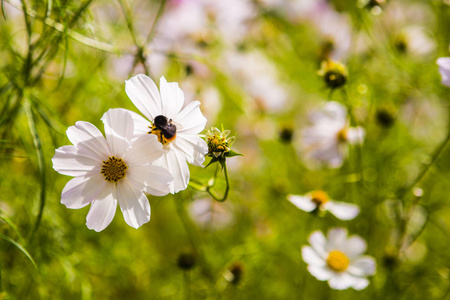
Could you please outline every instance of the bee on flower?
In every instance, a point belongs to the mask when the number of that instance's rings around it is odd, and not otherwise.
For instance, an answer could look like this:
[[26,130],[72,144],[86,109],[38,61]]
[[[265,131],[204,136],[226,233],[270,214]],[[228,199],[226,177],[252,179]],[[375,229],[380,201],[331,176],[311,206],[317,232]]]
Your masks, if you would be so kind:
[[311,125],[302,130],[299,146],[299,153],[303,156],[306,163],[313,162],[325,164],[332,168],[337,168],[342,165],[348,151],[348,145],[362,143],[365,135],[365,130],[361,127],[350,127],[348,124],[346,107],[336,102],[329,101],[318,111],[313,112],[310,116]]
[[161,158],[153,163],[163,167],[173,175],[174,179],[170,186],[170,192],[174,194],[187,188],[190,176],[188,163],[201,167],[208,152],[206,142],[198,135],[204,128],[207,121],[200,109],[200,101],[194,101],[184,106],[185,99],[184,94],[176,82],[167,82],[163,76],[160,80],[160,92],[151,78],[143,74],[139,74],[126,81],[125,90],[130,99],[147,119],[131,111],[135,124],[135,138],[148,134],[157,136],[158,140],[162,145],[164,152]]
[[362,290],[368,286],[369,280],[365,277],[376,274],[376,263],[374,257],[363,255],[367,247],[366,242],[361,237],[354,235],[349,237],[346,228],[333,228],[328,231],[327,237],[320,231],[316,231],[311,234],[308,239],[311,246],[302,246],[302,259],[308,264],[307,268],[310,273],[320,281],[328,281],[329,286],[333,289],[340,290],[351,288],[358,290]]
[[328,211],[332,214],[339,219],[344,220],[351,220],[355,218],[359,213],[359,208],[357,205],[343,202],[336,201],[331,199],[327,193],[321,190],[316,190],[302,196],[300,195],[288,195],[288,200],[298,208],[306,212],[324,212]]

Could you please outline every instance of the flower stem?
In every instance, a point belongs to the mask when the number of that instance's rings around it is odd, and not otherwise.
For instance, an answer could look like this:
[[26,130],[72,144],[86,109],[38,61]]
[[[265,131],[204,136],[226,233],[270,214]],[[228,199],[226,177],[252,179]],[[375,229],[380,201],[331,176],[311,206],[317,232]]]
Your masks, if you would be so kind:
[[183,224],[186,231],[194,252],[199,259],[199,262],[201,266],[203,274],[212,282],[214,282],[214,277],[208,264],[205,258],[204,252],[202,246],[202,242],[201,238],[194,225],[187,215],[186,210],[184,206],[184,201],[179,201],[180,199],[174,198],[177,213],[180,219]]
[[[356,144],[357,152],[357,158],[358,170],[360,174],[360,181],[363,187],[364,187],[363,165],[363,156],[362,145],[362,141],[360,138],[359,140]],[[342,88],[342,93],[346,107],[347,107],[348,115],[350,118],[351,123],[355,126],[359,126],[359,125],[353,112],[353,108],[351,104],[350,99],[345,88]]]
[[218,167],[217,165],[216,170],[215,175],[214,175],[212,184],[207,186],[206,189],[206,190],[215,200],[219,202],[223,202],[227,199],[230,186],[229,183],[228,174],[226,165],[226,161],[224,161],[223,165],[222,163],[225,178],[226,184],[225,192],[224,193],[223,197],[219,197],[212,189],[212,188],[214,185],[217,174]]
[[226,161],[220,164],[222,165],[226,184],[224,195],[221,197],[213,190],[216,180],[219,167],[218,163],[216,166],[216,169],[213,176],[208,182],[206,185],[195,179],[190,178],[189,186],[199,191],[203,191],[208,193],[213,199],[219,202],[224,202],[228,197],[228,195],[230,187],[227,169],[226,165]]
[[406,188],[402,189],[402,190],[399,196],[399,199],[403,199],[409,191],[413,189],[424,177],[435,163],[442,153],[443,151],[449,143],[450,141],[450,126],[447,135],[445,139],[435,150],[429,163],[427,163],[412,183]]

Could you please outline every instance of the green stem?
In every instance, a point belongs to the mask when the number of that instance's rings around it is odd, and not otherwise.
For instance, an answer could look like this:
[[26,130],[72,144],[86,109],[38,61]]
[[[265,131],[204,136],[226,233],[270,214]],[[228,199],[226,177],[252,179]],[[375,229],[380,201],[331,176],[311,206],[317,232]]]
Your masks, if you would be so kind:
[[223,202],[227,199],[230,186],[229,183],[228,174],[226,164],[226,162],[225,161],[222,165],[226,182],[226,186],[225,191],[223,197],[219,197],[212,189],[212,188],[214,185],[217,172],[217,168],[213,179],[214,177],[214,180],[212,184],[207,186],[206,190],[215,200],[219,202]]
[[199,262],[202,268],[203,273],[207,279],[210,279],[212,283],[214,281],[214,277],[209,266],[206,261],[202,246],[202,242],[200,236],[196,230],[194,225],[190,219],[187,215],[184,205],[184,201],[179,201],[180,199],[174,198],[177,213],[180,219],[183,224],[186,231],[194,252],[199,259]]
[[228,195],[230,187],[227,169],[226,165],[226,161],[225,160],[223,164],[221,164],[223,168],[226,185],[225,191],[223,196],[221,197],[213,190],[216,180],[219,167],[219,164],[216,165],[216,168],[213,177],[209,180],[207,185],[206,185],[199,181],[191,178],[189,183],[188,185],[196,190],[206,192],[215,200],[219,202],[224,202],[228,197]]
[[29,237],[30,241],[38,229],[42,218],[43,213],[46,200],[46,180],[45,161],[43,152],[42,145],[39,135],[37,131],[36,125],[29,101],[26,101],[24,106],[33,140],[36,149],[36,153],[37,157],[41,189],[40,194],[40,203],[38,215],[36,221]]
[[[77,41],[83,44],[101,51],[112,53],[116,52],[116,49],[111,45],[107,43],[96,40],[85,36],[69,28],[67,28],[62,24],[57,22],[50,18],[46,17],[42,17],[38,16],[36,11],[27,8],[23,5],[20,5],[12,1],[6,0],[6,2],[15,7],[24,11],[25,15],[41,21],[46,25],[55,30],[62,32],[66,31],[68,36]],[[28,28],[30,22],[26,22]]]
[[153,37],[154,36],[157,24],[163,13],[165,8],[166,0],[161,0],[160,6],[158,11],[151,28],[147,36],[146,43],[149,43]]
[[[363,167],[363,157],[362,144],[362,140],[358,140],[356,144],[357,151],[358,153],[357,157],[358,171],[360,174],[360,181],[363,186],[364,186]],[[350,99],[345,88],[343,88],[342,91],[343,96],[345,104],[347,108],[348,114],[350,118],[351,123],[355,126],[359,126],[359,125],[353,112],[353,108],[351,104]]]
[[403,199],[409,191],[413,189],[424,177],[427,174],[431,167],[435,163],[442,153],[443,151],[449,143],[450,141],[450,127],[447,134],[447,135],[445,139],[438,147],[433,154],[430,162],[424,166],[424,167],[413,182],[406,188],[402,190],[401,194],[399,195],[399,199]]

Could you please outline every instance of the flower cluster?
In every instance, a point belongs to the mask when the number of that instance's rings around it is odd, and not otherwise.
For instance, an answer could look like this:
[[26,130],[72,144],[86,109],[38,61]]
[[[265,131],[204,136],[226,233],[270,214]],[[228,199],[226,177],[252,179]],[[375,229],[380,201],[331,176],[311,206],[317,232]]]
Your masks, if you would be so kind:
[[127,223],[136,229],[150,220],[150,206],[146,194],[161,196],[186,189],[190,176],[188,163],[201,167],[208,152],[207,144],[198,134],[205,128],[206,120],[199,108],[200,102],[194,101],[184,107],[184,95],[177,83],[168,83],[163,76],[160,81],[160,92],[149,76],[137,75],[126,82],[126,92],[130,99],[146,118],[125,109],[110,109],[103,117],[106,138],[95,126],[87,122],[78,122],[67,130],[67,136],[73,145],[57,149],[52,160],[54,169],[61,174],[75,177],[66,184],[61,196],[61,202],[69,208],[77,209],[91,204],[86,223],[88,228],[100,231],[106,228],[113,220],[118,202]]

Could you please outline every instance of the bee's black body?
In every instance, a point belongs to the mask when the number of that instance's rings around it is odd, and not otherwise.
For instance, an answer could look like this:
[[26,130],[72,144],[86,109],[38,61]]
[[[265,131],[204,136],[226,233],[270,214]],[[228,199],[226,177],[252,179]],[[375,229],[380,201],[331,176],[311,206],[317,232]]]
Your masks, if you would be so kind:
[[159,130],[164,137],[165,139],[170,140],[174,137],[176,136],[176,125],[171,121],[173,120],[168,120],[167,117],[166,117],[162,115],[158,115],[160,116],[156,116],[153,122],[153,130]]

